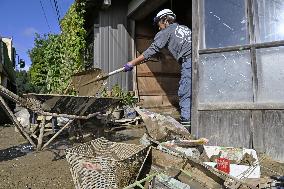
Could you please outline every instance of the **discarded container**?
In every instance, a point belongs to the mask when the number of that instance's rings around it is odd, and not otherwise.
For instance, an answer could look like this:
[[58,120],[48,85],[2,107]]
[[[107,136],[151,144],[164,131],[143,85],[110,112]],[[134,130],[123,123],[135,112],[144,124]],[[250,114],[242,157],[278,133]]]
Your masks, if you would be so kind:
[[224,172],[228,174],[230,173],[230,160],[225,158],[217,158],[217,169]]
[[125,118],[134,119],[137,115],[136,111],[133,107],[129,106],[125,106],[124,109],[124,116]]
[[[230,170],[229,174],[239,179],[250,178],[260,178],[261,173],[260,172],[260,167],[256,151],[252,149],[240,148],[231,147],[211,146],[204,146],[205,153],[212,162],[204,162],[204,163],[213,167],[216,167],[218,158],[224,158],[230,160]],[[244,160],[249,160],[248,164],[244,163],[246,161]]]
[[69,163],[71,167],[70,169],[74,182],[76,189],[115,189],[122,188],[129,185],[131,183],[135,182],[143,165],[145,160],[149,153],[150,148],[140,145],[111,142],[103,138],[100,138],[81,145],[76,146],[72,148],[65,150],[66,154],[66,158]]

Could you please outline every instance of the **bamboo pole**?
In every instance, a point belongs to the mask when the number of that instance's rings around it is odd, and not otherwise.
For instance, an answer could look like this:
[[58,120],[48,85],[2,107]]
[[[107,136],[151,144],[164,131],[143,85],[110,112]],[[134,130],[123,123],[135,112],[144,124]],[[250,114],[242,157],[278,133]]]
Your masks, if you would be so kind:
[[79,116],[75,115],[63,114],[54,113],[46,112],[39,112],[40,115],[48,116],[57,117],[61,117],[73,119],[89,119],[93,117],[102,114],[99,112],[97,112],[90,114],[86,116]]
[[15,94],[4,87],[0,85],[0,94],[13,101],[14,102],[18,103],[19,104],[25,104],[27,103],[25,99]]
[[75,120],[71,120],[63,127],[51,138],[50,139],[50,140],[43,145],[42,149],[46,148],[61,132],[66,128],[69,126],[70,126],[70,124]]

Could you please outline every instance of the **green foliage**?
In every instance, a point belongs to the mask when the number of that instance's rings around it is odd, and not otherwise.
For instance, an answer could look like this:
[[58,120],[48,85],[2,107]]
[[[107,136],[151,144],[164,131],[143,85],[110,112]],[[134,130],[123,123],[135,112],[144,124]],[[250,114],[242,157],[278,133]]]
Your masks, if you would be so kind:
[[120,105],[121,106],[134,106],[137,102],[137,98],[136,98],[134,93],[127,91],[123,91],[118,84],[115,84],[112,88],[109,94],[105,88],[102,92],[102,96],[105,97],[112,97],[121,98]]
[[31,50],[29,50],[29,54],[32,62],[32,64],[29,70],[29,72],[30,82],[34,85],[38,87],[41,92],[45,92],[47,91],[46,84],[46,80],[49,67],[48,62],[46,62],[45,57],[47,56],[46,53],[47,46],[49,45],[50,41],[50,40],[48,35],[41,36],[37,34],[36,35],[34,42],[35,47]]
[[135,94],[132,93],[128,91],[123,93],[123,98],[122,103],[125,105],[130,106],[134,106],[137,102],[137,97],[136,99]]
[[8,49],[5,43],[1,41],[0,42],[1,42],[3,47],[4,61],[4,66],[7,73],[9,77],[10,81],[14,82],[16,77],[15,74],[13,64],[10,59],[8,53]]
[[30,81],[30,75],[24,70],[20,70],[22,71],[16,71],[16,78],[17,90],[18,94],[23,95],[21,94],[30,93],[37,93],[39,92],[39,88],[33,85]]
[[112,97],[122,98],[123,96],[123,92],[119,85],[117,84],[113,86],[111,92]]
[[86,37],[86,32],[84,28],[84,20],[83,16],[85,3],[74,3],[70,8],[65,16],[60,22],[62,33],[58,35],[52,34],[46,34],[42,36],[36,35],[34,42],[34,48],[29,51],[32,63],[29,73],[31,77],[31,83],[39,87],[41,92],[46,93],[52,93],[63,94],[67,91],[70,95],[74,90],[66,90],[69,88],[71,81],[71,76],[77,72],[82,71],[83,66],[83,53],[86,46],[85,35]]

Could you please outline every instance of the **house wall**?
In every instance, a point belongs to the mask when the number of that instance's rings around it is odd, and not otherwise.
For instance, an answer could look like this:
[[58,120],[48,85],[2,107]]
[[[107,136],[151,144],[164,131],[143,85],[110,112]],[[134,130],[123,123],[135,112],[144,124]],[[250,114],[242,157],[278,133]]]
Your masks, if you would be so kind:
[[[120,68],[129,61],[129,52],[128,52],[130,36],[127,30],[127,1],[113,1],[110,7],[104,10],[100,10],[97,18],[95,18],[94,33],[94,66],[102,69],[106,73],[113,71]],[[132,90],[132,73],[120,73],[109,77],[107,87],[110,91],[113,85],[118,84],[125,90]]]
[[[0,85],[1,85],[13,92],[16,92],[15,70],[14,70],[12,62],[13,60],[13,52],[12,39],[8,38],[1,38],[0,36]],[[0,124],[9,123],[10,123],[9,117],[6,114],[0,106]],[[12,110],[15,106],[15,103],[11,102],[12,101],[7,100],[8,103]]]
[[273,17],[280,17],[282,10],[283,1],[243,0],[232,2],[223,0],[193,0],[193,55],[193,76],[192,133],[197,137],[205,137],[209,139],[209,145],[229,146],[253,148],[260,152],[266,153],[276,160],[284,161],[284,121],[283,74],[284,38],[282,34],[278,32],[279,26],[284,23],[284,19],[278,19],[276,24],[269,13],[273,12]]

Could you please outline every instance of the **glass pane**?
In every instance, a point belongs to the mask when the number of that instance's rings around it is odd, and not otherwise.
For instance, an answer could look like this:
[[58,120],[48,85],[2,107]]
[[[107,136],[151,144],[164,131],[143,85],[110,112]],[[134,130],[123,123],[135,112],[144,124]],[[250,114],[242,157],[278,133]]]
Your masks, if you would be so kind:
[[256,11],[255,11],[256,37],[258,43],[263,42],[268,42],[282,40],[284,39],[284,1],[282,0],[257,0],[255,4],[255,7]]
[[200,75],[199,100],[201,103],[226,102],[252,102],[253,100],[252,79],[252,75],[249,51],[237,51],[235,52],[228,52],[205,55],[200,55]]
[[284,102],[284,47],[273,47],[275,48],[262,49],[258,49],[257,52],[257,66],[258,86],[258,92],[257,101],[260,102]]
[[205,41],[201,48],[216,48],[221,47],[241,45],[248,44],[247,20],[246,13],[245,4],[244,0],[204,0],[204,11],[205,19],[204,17],[205,26],[204,30]]

